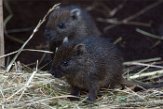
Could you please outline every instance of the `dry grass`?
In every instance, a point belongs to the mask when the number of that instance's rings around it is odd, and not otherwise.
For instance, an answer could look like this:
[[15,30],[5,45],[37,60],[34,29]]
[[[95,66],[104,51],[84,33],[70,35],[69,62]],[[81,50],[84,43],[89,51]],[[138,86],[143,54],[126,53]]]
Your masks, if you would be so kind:
[[[118,108],[124,109],[122,108],[131,109],[144,109],[148,108],[155,109],[159,109],[163,108],[163,88],[157,89],[151,89],[141,92],[134,92],[128,88],[124,90],[115,89],[111,90],[105,89],[99,93],[103,95],[98,97],[95,103],[91,104],[87,104],[83,102],[86,98],[86,94],[84,94],[80,97],[80,101],[70,101],[66,98],[70,96],[69,93],[70,89],[68,84],[63,80],[52,77],[49,73],[38,70],[38,64],[35,69],[26,68],[20,64],[22,63],[14,63],[18,55],[23,51],[25,46],[33,36],[40,26],[44,21],[48,13],[47,13],[43,19],[34,30],[31,36],[21,48],[13,53],[18,53],[15,57],[11,62],[7,69],[8,73],[4,70],[0,70],[0,108],[5,109],[63,109],[67,108],[82,109],[88,109],[92,108],[99,109],[113,108],[120,109]],[[163,68],[157,64],[162,64],[161,58],[154,58],[156,59],[151,59],[124,63],[125,67],[125,77],[131,79],[138,79],[142,81],[149,81],[157,79],[163,77]],[[145,8],[136,14],[129,17],[121,21],[117,22],[110,22],[108,20],[106,21],[110,23],[114,24],[104,29],[107,30],[121,24],[136,24],[133,22],[128,22],[133,19],[159,4],[163,2],[160,0],[160,1],[150,6]],[[1,58],[12,54],[8,54],[0,57]],[[133,71],[137,71],[137,73],[132,74]],[[98,20],[103,21],[103,18]],[[115,43],[119,42],[118,39]],[[12,70],[9,69],[13,66]],[[141,23],[136,23],[137,25]],[[151,67],[153,69],[150,71]],[[117,10],[119,9],[121,8],[117,8]]]
[[[89,109],[90,107],[99,109],[100,108],[106,109],[107,108],[140,108],[144,109],[149,108],[154,109],[152,108],[159,109],[163,108],[163,89],[152,89],[141,92],[134,92],[128,88],[124,90],[117,89],[111,90],[107,89],[99,92],[103,96],[99,96],[94,104],[87,104],[83,102],[86,98],[86,94],[83,94],[80,99],[80,101],[70,101],[70,100],[66,98],[69,97],[69,90],[70,92],[69,85],[63,80],[52,77],[49,73],[37,70],[37,64],[35,69],[27,70],[19,63],[19,65],[15,64],[12,70],[12,71],[6,73],[5,70],[1,70],[0,73],[0,85],[1,83],[0,90],[0,95],[1,93],[0,100],[1,101],[0,105],[2,109],[54,109],[73,108],[78,109],[87,108]],[[157,78],[162,76],[162,74],[161,74],[157,76]],[[145,75],[148,76],[146,77],[151,76],[149,71],[148,73],[150,75]],[[141,72],[141,76],[145,72]],[[131,63],[130,69],[132,67],[133,67]],[[133,75],[128,78],[135,76]],[[153,73],[155,71],[152,71],[152,75]],[[129,66],[129,62],[127,62]],[[128,68],[125,69],[129,69],[129,67]],[[136,65],[137,66],[140,64]]]

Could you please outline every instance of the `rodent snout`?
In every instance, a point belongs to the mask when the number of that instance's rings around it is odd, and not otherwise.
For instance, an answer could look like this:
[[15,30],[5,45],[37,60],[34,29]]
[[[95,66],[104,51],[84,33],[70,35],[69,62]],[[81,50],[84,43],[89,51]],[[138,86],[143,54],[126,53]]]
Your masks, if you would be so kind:
[[63,77],[63,73],[60,69],[56,68],[51,68],[49,72],[50,72],[54,77],[59,78]]
[[56,36],[55,32],[51,30],[45,29],[44,33],[44,37],[49,41],[53,40]]

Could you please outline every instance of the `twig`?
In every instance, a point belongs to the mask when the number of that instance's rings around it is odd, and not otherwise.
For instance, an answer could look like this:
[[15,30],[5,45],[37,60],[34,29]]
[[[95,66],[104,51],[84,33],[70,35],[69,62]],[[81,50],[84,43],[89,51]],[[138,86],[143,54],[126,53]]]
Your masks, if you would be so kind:
[[52,54],[54,52],[44,50],[40,50],[32,49],[25,49],[22,51],[32,51],[37,52],[48,53]]
[[[0,102],[4,102],[4,97],[5,99],[4,94],[2,90],[2,87],[0,87],[0,92],[2,97],[2,101]],[[2,109],[5,109],[3,104],[1,105]]]
[[13,17],[13,13],[8,2],[8,0],[4,0],[4,5],[7,10],[9,14],[5,20],[4,21],[4,33],[6,37],[21,44],[25,43],[21,40],[13,37],[9,35],[6,29],[7,24],[11,19]]
[[145,66],[150,67],[163,69],[163,67],[161,66],[148,64],[135,62],[130,62],[132,63],[124,64],[125,65],[134,65]]
[[[146,70],[150,68],[150,66],[148,66],[144,68],[137,73],[138,74],[140,74]],[[151,65],[155,64],[155,62],[154,62],[149,65]]]
[[[98,12],[102,13],[108,17],[113,17],[119,10],[123,8],[127,0],[124,0],[122,3],[115,7],[116,8],[111,9],[105,4],[100,1],[95,1],[92,6],[87,7],[86,9],[89,11],[93,10],[93,9],[97,12]],[[102,11],[101,9],[102,7]]]
[[[52,54],[54,52],[44,50],[40,50],[32,49],[24,49],[21,51],[32,51],[37,52],[48,53]],[[18,50],[17,50],[15,51],[14,51],[10,53],[0,56],[0,58],[3,58],[14,54],[18,53]]]
[[124,0],[124,2],[120,4],[116,7],[110,11],[110,15],[111,17],[115,15],[117,12],[123,8],[127,0]]
[[[128,17],[122,20],[121,22],[128,22],[138,17],[151,9],[157,6],[163,2],[163,0],[159,0],[159,1],[148,6],[144,8],[135,14]],[[119,25],[121,24],[114,24],[116,25],[112,25],[105,27],[104,31],[106,31]]]
[[136,79],[146,77],[158,75],[163,75],[163,70],[159,70],[157,71],[149,72],[140,74],[136,74],[132,76],[129,77],[129,79]]
[[143,63],[148,62],[158,61],[162,59],[160,57],[156,57],[156,58],[145,59],[141,60],[131,61],[122,63],[125,65],[129,65],[130,63],[139,62]]
[[[122,90],[116,89],[115,91],[123,92],[128,94],[137,96],[138,97],[143,100],[145,100],[145,97],[143,96],[141,96],[137,93],[130,89],[131,88],[126,87],[127,91],[126,90]],[[129,91],[130,91],[130,92],[129,93]]]
[[48,101],[46,100],[58,99],[70,97],[74,97],[78,98],[76,96],[68,95],[64,95],[62,96],[58,96],[49,98],[43,99],[36,101],[34,101],[26,105],[29,105],[41,102]]
[[101,18],[97,18],[97,21],[101,22],[108,23],[116,25],[124,24],[125,25],[133,25],[140,26],[149,27],[152,25],[150,23],[146,23],[133,21],[128,21],[128,22],[121,20],[123,21],[121,21],[114,19],[107,19]]
[[25,91],[29,86],[29,85],[32,81],[33,77],[34,77],[38,70],[38,62],[37,60],[36,69],[32,74],[25,85],[23,86],[25,87],[23,87],[16,92],[6,99],[7,101],[14,97],[15,95],[22,91],[21,95],[19,96],[18,101],[20,100],[23,95]]
[[155,106],[159,106],[163,105],[163,100],[152,100],[154,101],[141,102],[134,102],[128,103],[120,104],[120,106],[133,106],[131,107],[140,106],[146,106],[150,107]]
[[151,49],[159,45],[162,41],[160,40],[156,41],[150,48]]
[[4,24],[4,28],[6,28],[6,25],[9,20],[13,17],[13,13],[8,3],[8,0],[5,0],[4,3],[4,5],[7,10],[9,14],[9,16],[5,19]]
[[120,37],[116,39],[113,43],[114,45],[115,43],[115,45],[121,41],[122,41],[122,37]]
[[157,39],[162,40],[163,40],[163,36],[158,36],[145,31],[138,28],[137,27],[136,31],[146,36]]
[[7,30],[7,33],[17,33],[30,31],[34,29],[33,27],[28,28],[30,27],[26,28],[20,28]]
[[28,87],[30,83],[31,83],[33,78],[38,71],[38,62],[37,60],[36,69],[32,74],[27,82],[24,87],[24,89],[18,99],[19,102],[22,97],[24,93]]
[[75,97],[77,96],[68,95],[64,95],[62,96],[58,96],[49,98],[41,99],[37,99],[24,101],[17,104],[18,105],[24,105],[29,106],[33,104],[44,102],[50,100],[56,99],[60,99],[70,97]]
[[137,17],[143,14],[153,8],[157,6],[163,2],[162,0],[159,0],[159,1],[148,6],[143,9],[137,13],[125,19],[124,21],[126,21],[126,22],[136,18]]
[[33,32],[30,36],[25,42],[22,46],[18,51],[18,52],[15,56],[11,61],[6,70],[8,72],[9,72],[13,64],[24,48],[27,44],[33,37],[38,30],[40,26],[44,23],[47,17],[53,10],[57,8],[60,4],[55,4],[47,13],[43,18],[43,19],[39,21],[39,22],[33,31]]

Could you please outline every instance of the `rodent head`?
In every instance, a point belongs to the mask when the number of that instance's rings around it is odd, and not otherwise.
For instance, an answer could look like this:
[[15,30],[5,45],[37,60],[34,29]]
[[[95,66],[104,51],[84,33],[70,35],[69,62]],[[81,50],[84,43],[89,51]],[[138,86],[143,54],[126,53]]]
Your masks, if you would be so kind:
[[47,22],[45,29],[45,36],[48,40],[49,41],[61,41],[65,38],[63,37],[71,37],[74,33],[75,29],[76,31],[77,26],[80,26],[80,23],[79,25],[81,18],[81,10],[78,8],[70,9],[64,8],[60,8],[58,9],[53,11],[50,15]]
[[82,64],[85,64],[86,57],[84,55],[88,54],[87,53],[87,51],[84,44],[81,43],[73,45],[66,43],[68,44],[63,44],[62,46],[58,48],[58,50],[55,55],[53,62],[53,64],[51,68],[50,72],[54,77],[58,77],[58,78],[63,76],[70,75],[68,76],[73,75],[82,70],[83,70],[83,66],[85,66]]

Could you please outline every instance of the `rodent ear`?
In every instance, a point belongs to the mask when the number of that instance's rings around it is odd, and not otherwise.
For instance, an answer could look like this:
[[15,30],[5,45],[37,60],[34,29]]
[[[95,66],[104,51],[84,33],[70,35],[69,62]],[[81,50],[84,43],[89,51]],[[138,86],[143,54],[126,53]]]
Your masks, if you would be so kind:
[[80,43],[80,44],[75,45],[74,49],[77,54],[77,55],[81,55],[82,54],[86,51],[85,44]]
[[81,10],[77,8],[74,8],[76,9],[72,9],[71,12],[70,10],[71,16],[74,20],[79,19],[79,18],[81,14]]
[[65,37],[63,40],[63,44],[68,43],[68,37]]
[[58,47],[56,47],[55,52],[56,54],[58,50]]

